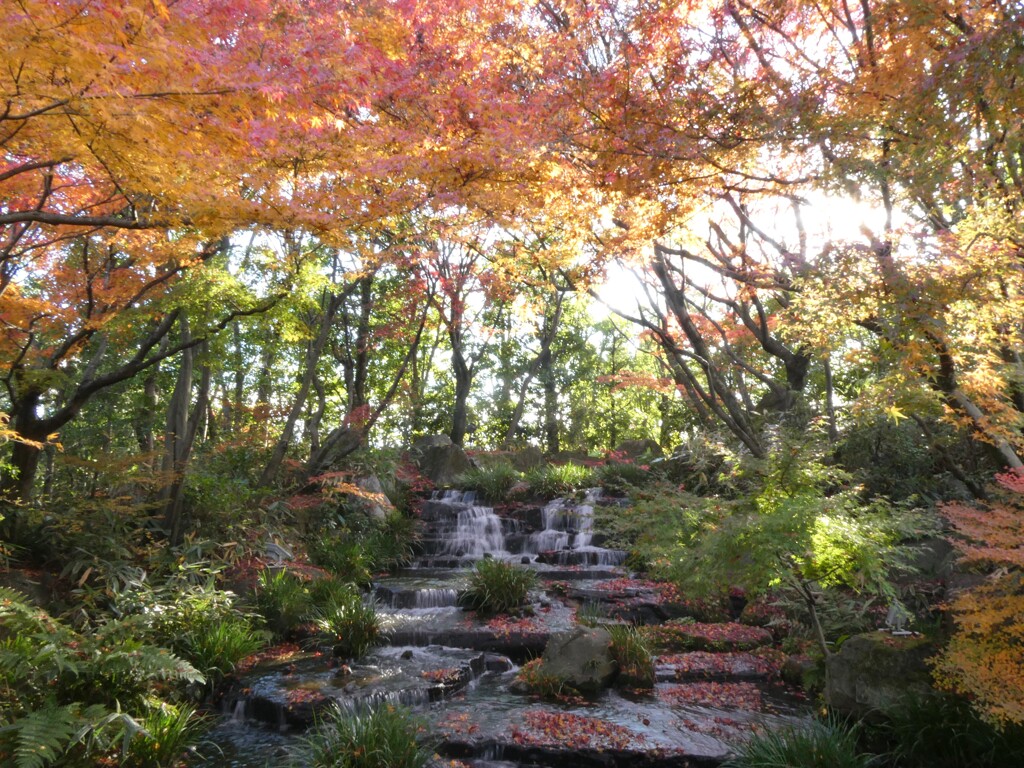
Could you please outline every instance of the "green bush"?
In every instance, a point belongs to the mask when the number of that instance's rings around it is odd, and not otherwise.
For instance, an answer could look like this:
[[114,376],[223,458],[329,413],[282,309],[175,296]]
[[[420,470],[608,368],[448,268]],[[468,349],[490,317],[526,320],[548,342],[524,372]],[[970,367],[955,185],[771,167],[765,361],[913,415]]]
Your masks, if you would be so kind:
[[308,551],[311,561],[315,564],[331,572],[334,576],[343,581],[361,585],[370,583],[372,579],[373,560],[363,541],[357,539],[348,530],[314,536],[309,542]]
[[379,521],[375,521],[369,535],[364,543],[374,570],[392,570],[409,564],[412,559],[414,547],[418,537],[417,520],[396,512]]
[[284,570],[264,570],[259,576],[256,597],[257,609],[264,618],[269,629],[278,637],[287,637],[296,630],[298,626],[308,619],[313,607],[313,602],[307,584],[300,578]]
[[210,619],[199,621],[168,645],[203,673],[209,681],[215,682],[233,671],[241,660],[260,650],[265,644],[263,633],[254,628],[247,617],[230,617],[221,619]]
[[194,707],[187,705],[174,706],[165,703],[149,710],[140,724],[141,728],[128,742],[121,757],[120,765],[132,768],[161,768],[165,766],[179,766],[186,755],[193,751],[209,727],[209,719],[197,713]]
[[650,646],[646,639],[633,625],[612,625],[607,628],[612,637],[611,652],[618,666],[620,683],[633,688],[652,688],[655,681],[655,671],[653,658]]
[[137,616],[145,626],[147,635],[155,642],[170,648],[201,671],[211,683],[231,672],[240,660],[260,649],[265,643],[264,633],[253,625],[254,618],[235,607],[235,594],[216,588],[212,574],[205,568],[201,572],[207,574],[205,580],[197,581],[198,576],[188,569],[155,586],[145,582],[138,583],[118,593],[114,600],[114,608],[122,616]]
[[375,571],[390,570],[406,565],[410,562],[418,535],[418,520],[394,511],[383,519],[372,518],[362,512],[351,512],[341,517],[337,516],[325,522],[324,526],[308,539],[307,547],[313,562],[330,571],[340,579],[362,585],[369,584]]
[[470,578],[469,588],[460,595],[460,603],[485,615],[508,613],[522,606],[526,603],[530,590],[536,586],[536,575],[533,571],[493,558],[486,558],[477,562],[475,571]]
[[874,764],[874,757],[858,751],[856,731],[835,721],[813,721],[805,726],[796,726],[756,733],[745,742],[736,746],[736,753],[723,764],[723,768],[867,768]]
[[571,463],[556,465],[546,465],[529,470],[524,478],[529,485],[532,494],[544,498],[554,498],[570,495],[595,485],[596,478],[592,469]]
[[541,657],[528,662],[521,667],[517,675],[517,682],[531,694],[547,700],[557,700],[562,701],[579,698],[582,694],[572,687],[562,678],[544,671]]
[[334,651],[336,656],[349,659],[359,658],[380,641],[382,633],[381,622],[374,605],[365,602],[360,594],[353,588],[347,587],[338,591],[322,604],[318,604],[313,613],[314,620],[320,630],[332,636],[335,642]]
[[[202,684],[205,679],[194,667],[171,652],[143,641],[149,627],[142,616],[131,616],[100,623],[88,634],[81,633],[45,612],[29,605],[18,592],[0,587],[0,624],[5,629],[0,638],[0,724],[0,755],[12,756],[15,768],[42,768],[49,765],[101,762],[119,754],[119,764],[131,765],[126,756],[141,732],[139,723],[145,723],[153,709],[162,707],[161,698],[184,695],[186,686]],[[177,719],[178,746],[182,749],[195,735],[192,710],[184,709]],[[148,766],[177,764],[181,749],[173,756],[152,753]]]
[[886,722],[877,729],[886,741],[891,755],[902,768],[959,768],[966,765],[975,768],[999,768],[1024,765],[1024,726],[1009,725],[1000,731],[980,718],[967,700],[952,696],[937,694],[925,697],[912,697],[902,701],[886,713]]
[[305,737],[291,763],[296,768],[423,768],[432,755],[418,743],[417,736],[421,724],[404,708],[385,706],[365,713],[338,713],[322,723],[310,734]]
[[504,462],[500,462],[489,466],[471,469],[461,474],[456,480],[455,485],[459,487],[477,492],[482,500],[494,503],[506,500],[512,487],[523,479],[523,475],[510,464]]
[[595,477],[597,484],[601,486],[605,492],[612,494],[627,494],[634,489],[648,486],[657,481],[661,478],[662,473],[652,469],[650,465],[638,463],[612,461],[601,466],[596,470]]

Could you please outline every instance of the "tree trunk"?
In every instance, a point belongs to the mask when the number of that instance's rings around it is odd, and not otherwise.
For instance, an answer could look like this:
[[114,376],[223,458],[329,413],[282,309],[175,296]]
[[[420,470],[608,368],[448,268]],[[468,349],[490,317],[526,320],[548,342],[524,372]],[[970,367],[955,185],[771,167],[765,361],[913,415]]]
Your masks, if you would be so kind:
[[270,486],[276,477],[294,435],[295,426],[300,416],[305,409],[306,402],[324,348],[329,337],[336,313],[343,297],[332,294],[326,297],[326,302],[316,336],[307,346],[298,390],[293,401],[282,432],[260,477],[259,484],[263,486]]
[[[183,511],[183,497],[185,474],[194,444],[199,424],[205,415],[212,377],[209,365],[204,365],[194,407],[189,415],[189,407],[192,403],[193,377],[196,357],[206,351],[207,346],[205,342],[197,347],[190,347],[182,352],[176,384],[168,407],[165,438],[165,452],[163,468],[172,478],[161,494],[164,513],[164,528],[171,546],[178,546],[184,538]],[[187,319],[183,314],[180,320],[182,341],[188,341],[191,336]]]
[[471,391],[472,379],[472,373],[459,348],[457,352],[453,349],[453,371],[455,379],[455,394],[452,413],[452,425],[450,437],[454,444],[462,446],[465,438],[468,424],[468,397]]

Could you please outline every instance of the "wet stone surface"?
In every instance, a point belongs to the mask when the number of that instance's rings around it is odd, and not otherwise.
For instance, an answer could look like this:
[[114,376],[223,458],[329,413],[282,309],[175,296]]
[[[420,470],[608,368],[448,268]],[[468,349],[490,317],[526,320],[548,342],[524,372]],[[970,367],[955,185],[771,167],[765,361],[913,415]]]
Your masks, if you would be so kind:
[[[379,580],[370,597],[377,605],[387,645],[346,666],[328,653],[291,648],[268,654],[223,697],[225,718],[211,736],[212,745],[196,765],[206,767],[255,768],[284,763],[295,739],[329,707],[356,711],[389,703],[410,706],[429,724],[425,740],[437,751],[436,767],[455,761],[478,768],[511,768],[531,766],[670,767],[719,765],[734,743],[757,730],[806,719],[810,709],[777,682],[785,656],[769,647],[772,637],[766,630],[726,622],[677,620],[691,608],[667,586],[630,578],[619,565],[623,554],[594,545],[601,537],[592,528],[592,498],[580,506],[559,500],[542,508],[497,513],[454,491],[423,508],[428,530],[419,566]],[[635,694],[608,688],[589,698],[550,703],[512,690],[519,664],[542,654],[551,635],[575,627],[578,610],[586,610],[592,621],[647,624],[661,653],[655,660],[655,688]],[[467,588],[473,563],[486,556],[527,564],[537,572],[540,586],[522,615],[484,618],[458,607],[458,595]]]

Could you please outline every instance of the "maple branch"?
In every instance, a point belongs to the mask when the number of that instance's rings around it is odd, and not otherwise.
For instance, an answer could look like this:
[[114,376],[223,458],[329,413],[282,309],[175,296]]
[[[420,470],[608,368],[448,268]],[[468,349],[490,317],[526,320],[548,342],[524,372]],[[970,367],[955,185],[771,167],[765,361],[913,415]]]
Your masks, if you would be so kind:
[[[139,230],[170,227],[174,225],[170,220],[151,219],[153,220],[127,219],[117,216],[84,216],[32,210],[0,214],[0,225],[5,225],[25,222],[58,226],[64,225],[92,227],[94,228],[111,227],[122,229]],[[183,224],[189,224],[188,218],[176,223]]]
[[20,174],[43,168],[52,168],[72,160],[70,156],[52,160],[22,163],[22,165],[16,166],[0,174],[0,183],[9,179]]

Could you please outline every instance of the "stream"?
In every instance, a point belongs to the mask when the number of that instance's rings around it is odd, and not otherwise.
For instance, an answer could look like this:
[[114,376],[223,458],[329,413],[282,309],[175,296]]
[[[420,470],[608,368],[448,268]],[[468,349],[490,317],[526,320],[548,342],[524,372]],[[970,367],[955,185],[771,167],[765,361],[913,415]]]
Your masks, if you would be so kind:
[[[756,657],[735,650],[722,653],[713,676],[699,671],[713,654],[684,654],[657,660],[658,680],[652,693],[626,694],[612,688],[594,700],[551,704],[512,689],[520,665],[541,654],[551,634],[573,628],[580,603],[586,603],[590,615],[603,609],[587,596],[600,595],[612,602],[643,603],[636,590],[625,587],[624,552],[597,546],[601,536],[592,529],[596,492],[579,502],[560,500],[510,516],[498,516],[493,508],[477,504],[471,493],[449,492],[423,503],[421,551],[413,567],[377,581],[372,594],[384,623],[387,644],[346,666],[320,650],[299,651],[249,672],[224,699],[222,719],[197,765],[259,768],[281,764],[290,746],[329,704],[358,711],[388,703],[411,707],[427,723],[431,746],[440,756],[472,766],[651,766],[717,766],[729,753],[730,743],[754,730],[807,719],[810,707],[775,684]],[[466,587],[475,561],[485,557],[501,558],[537,570],[539,587],[532,597],[533,615],[523,618],[500,617],[485,621],[457,606],[459,592]],[[653,603],[643,615],[648,619],[659,608]],[[691,685],[703,686],[694,698]]]

